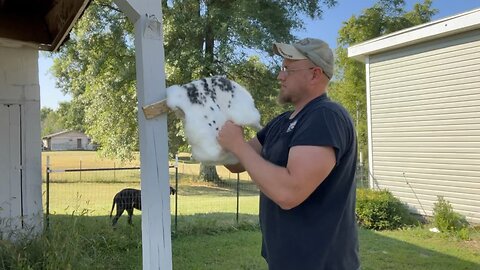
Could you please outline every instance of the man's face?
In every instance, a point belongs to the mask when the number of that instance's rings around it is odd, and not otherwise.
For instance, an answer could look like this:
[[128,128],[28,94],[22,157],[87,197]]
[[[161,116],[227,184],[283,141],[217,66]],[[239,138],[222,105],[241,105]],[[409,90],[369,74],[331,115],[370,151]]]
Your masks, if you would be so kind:
[[312,71],[314,68],[313,64],[307,60],[294,60],[284,59],[282,67],[277,77],[280,82],[280,92],[278,97],[278,101],[282,104],[290,103],[295,104],[297,100],[301,99],[302,95],[305,91],[306,86],[312,75]]

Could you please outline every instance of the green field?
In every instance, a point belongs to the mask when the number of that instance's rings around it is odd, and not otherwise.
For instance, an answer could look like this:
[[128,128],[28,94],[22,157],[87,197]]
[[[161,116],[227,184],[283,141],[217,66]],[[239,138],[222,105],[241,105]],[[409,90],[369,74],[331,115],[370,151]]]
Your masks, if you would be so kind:
[[[49,230],[37,240],[25,242],[15,246],[0,240],[0,269],[142,269],[141,215],[136,211],[132,226],[127,225],[126,216],[120,219],[116,229],[112,229],[109,216],[113,195],[123,187],[140,187],[139,176],[138,172],[94,173],[72,174],[60,173],[52,174],[50,190],[50,205],[51,213]],[[236,222],[236,177],[219,166],[218,171],[223,180],[218,183],[209,183],[198,180],[198,165],[188,162],[179,164],[178,198],[178,227],[174,224],[175,197],[171,195],[173,269],[221,270],[226,269],[268,269],[260,255],[261,235],[258,225],[258,191],[245,174],[240,176],[239,219]],[[478,228],[471,228],[471,238],[465,241],[450,235],[429,232],[429,224],[409,229],[379,232],[363,229],[359,231],[362,270],[388,269],[397,270],[423,270],[480,269],[480,233]],[[99,167],[108,167],[117,162],[99,159],[94,152],[47,152],[56,168],[76,168],[80,157],[83,167],[89,163]],[[170,170],[170,184],[174,186],[174,171]]]
[[[53,215],[74,215],[107,216],[110,212],[114,195],[123,188],[136,188],[141,189],[139,169],[132,170],[110,171],[64,172],[52,172],[49,176],[50,187],[49,192],[49,213]],[[175,169],[170,167],[170,185],[177,188],[177,197],[170,195],[170,207],[172,216],[176,212],[179,216],[214,213],[230,213],[232,218],[237,214],[237,175],[229,173],[223,166],[217,166],[217,170],[223,181],[216,183],[205,182],[198,179],[199,164],[190,162],[180,162],[178,168],[178,183],[175,182]],[[71,169],[85,168],[104,168],[135,167],[139,166],[136,160],[129,163],[122,163],[118,161],[99,158],[96,152],[86,151],[67,151],[63,152],[43,152],[43,168],[46,168],[46,160],[48,155],[50,162],[50,168],[54,170]],[[248,174],[240,174],[240,179],[238,183],[239,192],[238,205],[238,214],[258,215],[258,200],[259,194],[255,185],[249,180]],[[46,181],[42,184],[44,208],[46,210]],[[135,211],[134,215],[140,215],[139,211]],[[181,217],[177,222],[182,222]]]
[[[123,188],[128,187],[139,188],[139,183],[133,183],[129,184],[121,183],[53,183],[50,187],[50,214],[79,214],[86,211],[92,216],[101,216],[106,215],[111,211],[113,197],[116,193]],[[177,201],[178,205],[177,212],[181,215],[188,215],[200,213],[231,212],[235,214],[237,199],[235,193],[228,189],[224,188],[204,186],[180,185],[178,190]],[[245,214],[258,214],[258,194],[254,195],[250,193],[239,196],[239,212]],[[170,196],[171,213],[173,214],[175,210],[175,196]],[[46,190],[44,183],[44,190]]]

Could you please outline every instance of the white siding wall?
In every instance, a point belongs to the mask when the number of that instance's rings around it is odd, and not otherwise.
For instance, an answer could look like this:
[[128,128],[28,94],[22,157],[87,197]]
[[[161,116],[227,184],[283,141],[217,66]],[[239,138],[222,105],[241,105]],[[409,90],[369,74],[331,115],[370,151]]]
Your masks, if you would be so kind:
[[468,220],[480,224],[480,29],[470,32],[388,52],[370,57],[369,71],[370,75],[371,125],[371,160],[375,184],[380,188],[387,188],[395,195],[415,209],[418,213],[430,215],[438,196],[442,196],[451,203],[456,211],[466,216]]
[[[10,178],[8,170],[18,171],[20,177],[21,195],[15,199],[21,200],[21,207],[9,214],[14,218],[23,214],[23,223],[19,223],[25,232],[40,232],[42,228],[42,210],[41,151],[40,128],[40,95],[38,73],[38,51],[32,49],[4,47],[0,46],[0,106],[10,105],[18,108],[19,129],[20,137],[16,140],[10,140],[5,136],[0,136],[0,142],[3,146],[8,145],[12,153],[18,153],[20,164],[8,167],[0,167],[0,189],[18,184],[19,178]],[[2,113],[0,123],[12,123],[8,113]],[[12,154],[3,152],[0,156],[5,160],[12,159]],[[17,227],[10,226],[14,232],[20,232]],[[4,233],[9,229],[2,227],[0,231]],[[0,202],[4,202],[10,198],[0,198]],[[6,126],[0,126],[1,129],[6,129]],[[10,184],[6,181],[15,181]]]

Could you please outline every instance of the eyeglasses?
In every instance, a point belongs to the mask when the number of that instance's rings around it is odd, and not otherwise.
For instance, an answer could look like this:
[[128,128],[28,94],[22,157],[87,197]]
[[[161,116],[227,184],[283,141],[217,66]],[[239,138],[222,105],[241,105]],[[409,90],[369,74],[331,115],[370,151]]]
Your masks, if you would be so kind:
[[[304,70],[311,70],[316,68],[317,67],[304,68],[294,69],[290,69],[284,66],[281,66],[280,71],[285,73],[285,75],[289,76],[289,72],[299,71]],[[325,74],[325,75],[329,80],[330,78],[323,70],[322,68],[322,73]]]
[[287,74],[287,77],[290,72],[305,70],[311,70],[315,68],[316,67],[304,68],[294,69],[290,69],[285,66],[281,66],[280,71],[285,73],[286,76]]

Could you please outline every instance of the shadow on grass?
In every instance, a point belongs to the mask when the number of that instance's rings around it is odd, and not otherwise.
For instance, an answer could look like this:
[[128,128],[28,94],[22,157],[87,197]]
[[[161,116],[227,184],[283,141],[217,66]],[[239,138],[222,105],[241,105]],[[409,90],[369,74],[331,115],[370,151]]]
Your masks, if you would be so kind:
[[409,242],[400,240],[384,235],[384,233],[361,229],[359,232],[362,270],[390,269],[401,270],[433,269],[438,270],[467,269],[480,269],[480,260],[478,256],[480,250],[475,251],[465,248],[464,252],[460,250],[462,241],[452,241],[438,234],[429,233],[427,229],[423,229],[420,234],[414,231],[399,231],[405,237],[412,239],[416,238],[416,244]]

